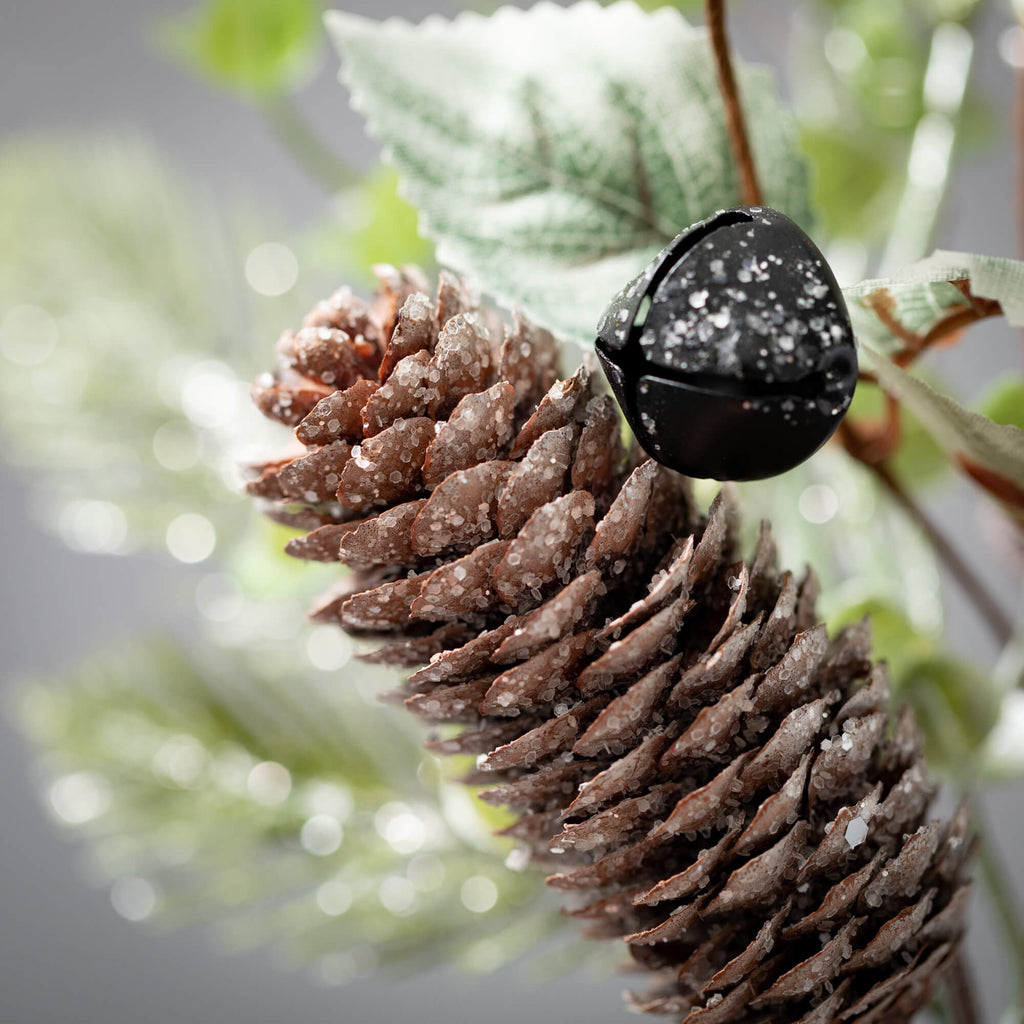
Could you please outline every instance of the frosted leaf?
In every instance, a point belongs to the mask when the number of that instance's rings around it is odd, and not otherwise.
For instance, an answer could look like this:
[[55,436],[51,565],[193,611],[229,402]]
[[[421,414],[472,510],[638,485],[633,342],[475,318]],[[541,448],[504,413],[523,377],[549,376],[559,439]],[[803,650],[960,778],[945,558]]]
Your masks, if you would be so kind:
[[[466,13],[449,22],[436,17],[417,27],[394,18],[381,23],[338,11],[327,16],[329,31],[341,53],[343,79],[352,89],[352,105],[367,117],[370,130],[395,158],[408,196],[422,213],[424,230],[438,241],[439,262],[469,274],[507,305],[521,305],[538,323],[587,345],[609,297],[639,272],[683,226],[742,201],[706,36],[670,8],[648,14],[628,3],[603,8],[586,3],[566,9],[544,4],[527,11],[503,7],[488,19]],[[784,112],[768,73],[739,64],[737,70],[759,175],[771,205],[809,224],[807,177],[791,118]]]
[[508,382],[499,382],[488,390],[463,397],[447,421],[440,428],[426,455],[423,467],[424,484],[432,490],[452,473],[501,456],[506,450],[514,429],[514,390]]

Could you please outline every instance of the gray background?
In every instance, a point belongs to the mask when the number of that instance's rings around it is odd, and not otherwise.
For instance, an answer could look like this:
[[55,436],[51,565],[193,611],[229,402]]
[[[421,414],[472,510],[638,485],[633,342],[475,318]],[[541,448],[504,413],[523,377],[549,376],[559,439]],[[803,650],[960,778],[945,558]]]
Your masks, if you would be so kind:
[[[0,719],[0,1024],[47,1024],[66,1021],[141,1024],[269,1022],[511,1021],[520,1019],[622,1021],[619,979],[576,976],[540,986],[519,967],[479,981],[442,971],[406,981],[362,980],[342,990],[317,988],[306,976],[278,970],[269,952],[223,957],[205,932],[145,933],[114,915],[105,892],[91,889],[82,878],[80,849],[46,820],[38,803],[26,747],[7,721]],[[1,0],[0,5],[0,134],[51,127],[142,126],[219,191],[242,183],[254,191],[271,190],[297,220],[314,217],[325,199],[268,135],[261,121],[243,105],[197,84],[157,57],[144,43],[156,15],[188,7],[165,0]],[[5,689],[24,673],[50,670],[67,660],[165,622],[186,571],[152,557],[108,558],[75,554],[36,528],[29,513],[31,477],[0,464],[0,563],[3,567],[1,634]],[[1010,121],[1013,76],[996,54],[995,37],[1010,22],[1001,5],[989,5],[979,34],[978,81],[1004,114],[996,146],[983,159],[959,167],[940,243],[945,247],[1014,255]],[[997,368],[1019,364],[1018,339],[1003,326],[991,323],[975,330],[969,347],[945,355],[946,368],[969,398]],[[304,104],[349,160],[367,163],[374,153],[334,81],[329,57]],[[781,59],[786,3],[762,0],[734,18],[744,54],[777,63]],[[1019,882],[1024,875],[1020,790],[1004,789],[987,798],[989,813]],[[994,1020],[1001,982],[996,943],[988,918],[978,906],[969,952],[980,973],[988,1020]],[[980,658],[991,658],[992,646],[972,611],[953,592],[949,609],[954,644]],[[930,507],[961,538],[974,529],[979,505],[963,490],[936,498]],[[991,550],[970,542],[984,571],[1009,607],[1014,595],[1014,569]],[[377,16],[399,12],[415,18],[442,5],[414,0],[364,1],[346,7]]]

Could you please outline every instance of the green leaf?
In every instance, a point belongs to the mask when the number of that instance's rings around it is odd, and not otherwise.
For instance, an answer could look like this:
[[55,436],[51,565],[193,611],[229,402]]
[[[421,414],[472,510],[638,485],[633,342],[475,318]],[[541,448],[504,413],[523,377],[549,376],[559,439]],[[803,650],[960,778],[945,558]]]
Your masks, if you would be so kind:
[[938,654],[910,664],[898,681],[896,692],[914,707],[918,723],[926,739],[926,755],[931,765],[963,781],[964,772],[978,767],[978,757],[999,717],[1000,703],[998,696],[988,680],[968,666],[945,655]]
[[197,10],[165,24],[162,36],[167,48],[186,63],[220,84],[241,93],[261,97],[291,89],[311,73],[320,45],[320,5],[318,0],[206,0]]
[[[588,0],[567,8],[542,3],[528,11],[505,7],[489,18],[466,12],[450,22],[433,16],[417,27],[394,18],[381,23],[338,11],[327,15],[328,29],[342,57],[342,78],[352,89],[352,100],[402,175],[403,193],[420,210],[422,230],[438,242],[438,260],[471,277],[501,301],[522,306],[532,318],[570,339],[589,345],[606,302],[682,229],[722,208],[739,204],[740,196],[706,32],[689,26],[677,11],[666,7],[649,14],[625,0],[606,9]],[[794,122],[780,103],[770,72],[741,65],[738,70],[757,166],[767,201],[808,227],[810,220],[807,170],[798,152]]]
[[862,343],[861,348],[868,366],[877,376],[883,387],[911,409],[938,442],[962,464],[980,468],[1019,489],[1024,487],[1024,431],[1015,426],[995,423],[984,416],[964,408],[947,395],[938,393],[922,380],[901,369],[876,350]]
[[980,404],[980,412],[995,423],[1015,426],[1024,430],[1024,379],[1018,374],[1010,374],[995,383]]
[[[943,450],[917,417],[907,410],[902,408],[900,415],[900,444],[889,461],[890,467],[898,478],[913,488],[933,483],[950,467]],[[885,406],[882,389],[868,382],[862,380],[858,385],[848,414],[854,422],[859,420],[878,421],[884,416]]]

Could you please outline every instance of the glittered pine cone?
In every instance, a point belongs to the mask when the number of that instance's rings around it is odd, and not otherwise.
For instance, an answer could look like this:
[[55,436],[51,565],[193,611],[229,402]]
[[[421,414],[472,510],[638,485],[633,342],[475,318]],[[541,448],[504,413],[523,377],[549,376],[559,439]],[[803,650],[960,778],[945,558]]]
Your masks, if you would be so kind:
[[354,632],[387,638],[371,659],[417,668],[401,693],[411,710],[439,728],[433,750],[479,757],[471,782],[490,784],[482,797],[519,815],[507,832],[536,860],[554,865],[549,884],[567,894],[568,911],[593,937],[620,937],[655,984],[635,1005],[688,1022],[905,1022],[923,1005],[961,937],[970,888],[963,875],[973,847],[963,807],[947,822],[927,821],[930,786],[911,712],[904,707],[890,723],[887,672],[871,664],[868,626],[849,628],[830,641],[815,615],[816,578],[779,572],[768,526],[749,565],[737,559],[734,510],[721,494],[704,519],[695,513],[684,479],[648,461],[627,457],[619,444],[618,416],[585,371],[556,382],[554,342],[519,319],[508,329],[474,311],[456,280],[444,276],[436,303],[407,275],[389,274],[373,307],[343,294],[313,314],[311,325],[281,344],[282,370],[255,393],[264,410],[295,427],[309,454],[267,465],[250,488],[270,502],[272,514],[313,530],[288,546],[297,556],[344,561],[357,571],[356,589],[329,599],[315,614]]

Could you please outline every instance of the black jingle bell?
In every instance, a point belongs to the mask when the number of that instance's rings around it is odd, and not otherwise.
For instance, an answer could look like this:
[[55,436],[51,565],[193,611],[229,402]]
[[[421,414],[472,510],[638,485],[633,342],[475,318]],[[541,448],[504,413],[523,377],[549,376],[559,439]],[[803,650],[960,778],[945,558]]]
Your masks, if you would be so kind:
[[722,211],[684,231],[612,301],[598,328],[597,351],[613,389],[640,444],[655,460],[686,475],[724,480],[756,480],[784,472],[808,458],[835,432],[851,401],[858,376],[852,328],[840,288],[818,248],[796,224],[771,208],[751,206]]

